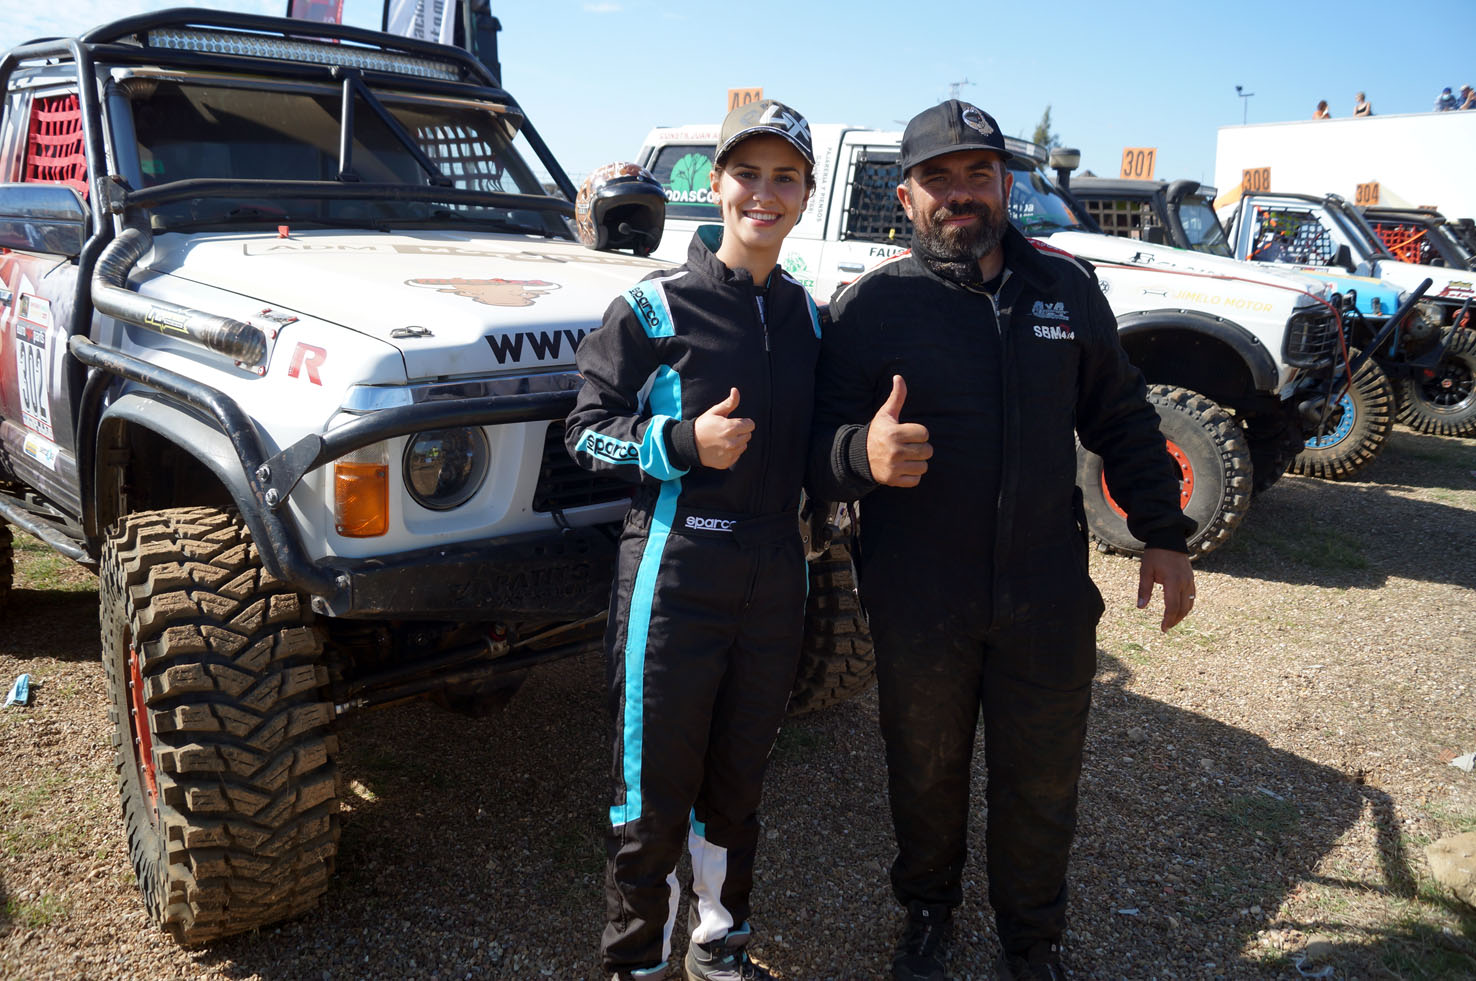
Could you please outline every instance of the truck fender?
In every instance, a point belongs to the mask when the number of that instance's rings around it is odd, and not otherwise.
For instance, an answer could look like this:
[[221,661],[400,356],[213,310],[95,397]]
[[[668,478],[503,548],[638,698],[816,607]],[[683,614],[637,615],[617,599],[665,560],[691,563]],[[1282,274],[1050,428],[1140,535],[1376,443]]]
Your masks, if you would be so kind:
[[1155,310],[1125,314],[1117,318],[1119,334],[1123,339],[1149,334],[1170,328],[1180,329],[1203,333],[1225,344],[1238,353],[1246,366],[1257,390],[1265,392],[1276,392],[1279,387],[1279,373],[1276,360],[1254,334],[1232,321],[1199,311],[1187,310]]
[[[274,575],[290,581],[268,544],[272,540],[261,518],[261,506],[248,483],[239,458],[226,435],[209,422],[175,403],[147,392],[129,391],[106,407],[99,422],[99,462],[94,475],[94,498],[100,502],[108,492],[108,469],[103,462],[109,429],[119,424],[128,423],[151,431],[203,465],[222,485],[240,513],[259,549],[263,562]],[[106,513],[99,505],[95,532],[98,536],[118,516]]]

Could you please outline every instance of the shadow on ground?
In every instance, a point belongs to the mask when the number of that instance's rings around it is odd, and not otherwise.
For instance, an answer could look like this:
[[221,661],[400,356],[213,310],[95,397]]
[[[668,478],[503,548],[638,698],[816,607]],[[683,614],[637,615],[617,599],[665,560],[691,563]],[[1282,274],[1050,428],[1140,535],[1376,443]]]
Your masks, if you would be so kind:
[[[595,948],[602,915],[602,833],[607,768],[599,660],[592,657],[547,668],[496,718],[469,722],[424,705],[364,716],[344,731],[344,770],[351,792],[337,876],[323,907],[303,920],[219,944],[195,956],[235,978],[381,977],[596,978]],[[1296,885],[1311,878],[1320,858],[1358,821],[1374,821],[1382,837],[1384,890],[1409,895],[1414,881],[1387,795],[1328,768],[1271,747],[1255,735],[1126,691],[1127,667],[1104,654],[1096,695],[1074,870],[1072,955],[1080,978],[1296,976],[1289,962],[1272,953],[1264,960],[1241,953]],[[785,728],[767,785],[756,919],[762,932],[761,957],[792,980],[884,978],[898,913],[885,879],[891,844],[872,694]],[[953,968],[957,978],[989,978],[997,951],[984,889],[982,775],[975,783],[973,846]],[[1130,953],[1147,948],[1163,954],[1155,965],[1133,965]],[[1372,940],[1403,949],[1412,938],[1389,936]]]

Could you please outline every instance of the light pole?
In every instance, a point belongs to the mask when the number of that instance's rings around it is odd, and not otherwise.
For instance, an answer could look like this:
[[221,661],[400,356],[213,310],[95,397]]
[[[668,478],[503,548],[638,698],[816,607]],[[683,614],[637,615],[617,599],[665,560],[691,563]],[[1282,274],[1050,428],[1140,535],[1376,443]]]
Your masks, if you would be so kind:
[[1238,84],[1234,86],[1238,96],[1242,98],[1243,104],[1243,126],[1246,122],[1248,107],[1248,99],[1256,93],[1244,92],[1242,86]]

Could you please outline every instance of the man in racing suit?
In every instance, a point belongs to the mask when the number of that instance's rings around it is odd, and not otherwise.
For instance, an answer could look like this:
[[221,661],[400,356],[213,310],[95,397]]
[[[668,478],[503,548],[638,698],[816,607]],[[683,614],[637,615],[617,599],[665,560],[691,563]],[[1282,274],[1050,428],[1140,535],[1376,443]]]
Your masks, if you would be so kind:
[[1103,456],[1108,480],[1134,534],[1146,543],[1137,605],[1145,606],[1157,581],[1165,588],[1165,630],[1187,614],[1193,590],[1177,476],[1142,381],[1118,344],[1114,318],[1087,263],[1025,238],[1006,221],[1010,182],[1003,139],[994,119],[955,99],[917,115],[902,137],[899,196],[914,225],[913,247],[842,288],[832,304],[817,379],[811,487],[824,500],[860,500],[857,570],[874,640],[891,806],[899,850],[890,878],[909,916],[893,964],[894,979],[944,979],[952,910],[961,903],[973,737],[982,710],[987,771],[987,857],[989,892],[1003,949],[1000,978],[1065,978],[1057,946],[1065,928],[1066,878],[1102,599],[1088,575],[1085,517],[1075,478],[1076,440]]
[[[606,640],[616,731],[603,962],[605,973],[622,980],[664,977],[678,897],[675,869],[685,839],[693,866],[692,940],[684,966],[688,981],[732,981],[770,976],[746,957],[761,779],[795,679],[802,637],[807,576],[797,514],[809,439],[821,320],[808,292],[776,265],[780,243],[801,214],[813,179],[808,125],[794,110],[766,100],[734,110],[724,122],[712,182],[725,221],[720,243],[695,236],[683,267],[650,275],[612,303],[600,328],[584,339],[576,359],[585,381],[567,427],[567,447],[582,467],[626,476],[639,483],[620,540]],[[710,458],[703,433],[707,422],[728,428],[728,449]]]

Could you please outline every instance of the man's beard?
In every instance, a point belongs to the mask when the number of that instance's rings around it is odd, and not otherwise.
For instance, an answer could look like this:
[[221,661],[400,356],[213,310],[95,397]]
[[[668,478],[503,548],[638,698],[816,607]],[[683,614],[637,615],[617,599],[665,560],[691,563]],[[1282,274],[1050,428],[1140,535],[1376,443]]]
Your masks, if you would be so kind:
[[[982,282],[977,262],[1000,246],[1006,230],[1006,219],[987,204],[978,201],[961,204],[953,208],[943,206],[926,216],[920,210],[914,222],[913,247],[936,273],[964,284]],[[949,219],[966,215],[979,216],[982,220],[975,224],[958,227],[948,227],[943,223]]]

